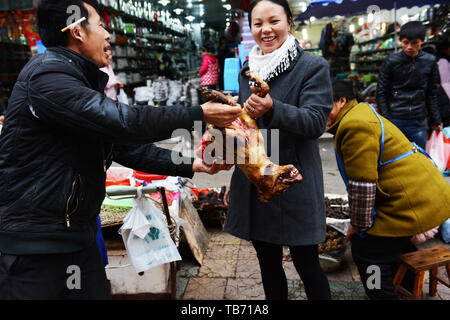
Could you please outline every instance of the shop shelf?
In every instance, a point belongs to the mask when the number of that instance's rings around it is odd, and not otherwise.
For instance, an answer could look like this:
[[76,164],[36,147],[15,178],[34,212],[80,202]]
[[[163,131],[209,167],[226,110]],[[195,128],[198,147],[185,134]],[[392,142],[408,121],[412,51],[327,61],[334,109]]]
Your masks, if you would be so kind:
[[395,33],[393,32],[388,34],[387,34],[383,36],[372,39],[357,43],[357,45],[361,46],[362,45],[374,42],[385,40],[395,36]]
[[368,55],[376,53],[388,51],[392,51],[396,49],[394,48],[383,48],[385,49],[371,50],[359,52],[358,52],[354,55]]

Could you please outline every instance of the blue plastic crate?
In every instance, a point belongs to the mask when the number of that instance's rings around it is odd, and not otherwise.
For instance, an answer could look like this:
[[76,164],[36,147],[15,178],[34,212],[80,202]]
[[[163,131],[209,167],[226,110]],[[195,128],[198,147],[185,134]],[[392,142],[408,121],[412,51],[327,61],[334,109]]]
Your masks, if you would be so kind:
[[238,58],[227,58],[226,60],[225,58],[224,71],[224,90],[229,91],[234,91],[238,92],[239,91],[239,87],[238,78],[241,67],[240,59]]

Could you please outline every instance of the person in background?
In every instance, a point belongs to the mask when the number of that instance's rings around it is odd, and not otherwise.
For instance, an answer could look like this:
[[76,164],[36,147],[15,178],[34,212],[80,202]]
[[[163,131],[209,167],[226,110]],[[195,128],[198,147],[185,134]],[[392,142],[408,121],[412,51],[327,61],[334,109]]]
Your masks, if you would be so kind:
[[[108,75],[109,79],[104,91],[105,95],[112,100],[117,101],[117,94],[119,89],[124,87],[123,85],[116,77],[112,67],[111,68],[112,56],[112,50],[108,49],[105,54],[107,55],[108,63],[109,64],[105,67],[99,69],[104,72]],[[104,240],[101,228],[101,218],[99,214],[97,220],[98,231],[96,236],[96,240],[98,248],[99,248],[103,263],[105,266],[109,264],[108,259],[107,251]]]
[[406,136],[409,140],[424,148],[428,137],[427,132],[427,118],[430,127],[434,130],[442,130],[443,126],[438,108],[436,92],[438,81],[436,58],[431,54],[425,52],[420,48],[424,42],[426,30],[422,23],[417,21],[411,21],[401,26],[399,38],[402,48],[401,52],[392,54],[384,61],[379,76],[377,87],[376,97],[379,113],[398,127]]
[[217,89],[218,79],[218,61],[215,50],[212,45],[206,44],[205,46],[201,47],[200,51],[202,55],[202,65],[199,71],[199,73],[201,80],[201,84],[200,82],[201,89]]
[[450,126],[450,43],[447,39],[437,45],[437,52],[439,77],[440,81],[439,86],[437,92],[437,96],[439,108],[444,128]]
[[229,49],[227,42],[226,37],[222,36],[220,39],[218,54],[219,70],[219,80],[218,85],[219,83],[219,90],[224,90],[224,69],[225,59],[234,57],[234,56],[233,52]]
[[[106,172],[113,162],[139,171],[192,178],[195,172],[215,173],[230,167],[216,162],[209,166],[200,159],[184,158],[180,153],[157,147],[154,143],[171,137],[176,129],[191,130],[196,120],[223,127],[230,125],[241,113],[241,106],[226,106],[212,102],[188,108],[179,105],[156,108],[122,104],[108,98],[103,93],[109,77],[99,69],[108,65],[109,57],[105,52],[110,49],[110,34],[103,28],[97,0],[40,0],[36,12],[39,35],[47,49],[46,53],[33,56],[20,73],[9,100],[6,114],[7,122],[0,140],[0,191],[0,300],[45,299],[111,299],[104,266],[96,241],[98,215],[105,196]],[[69,28],[74,6],[85,20]]]
[[111,68],[112,56],[112,50],[108,49],[106,53],[108,57],[108,64],[106,67],[100,68],[100,70],[106,73],[109,77],[109,79],[104,91],[106,96],[111,99],[115,101],[117,101],[117,97],[118,91],[119,89],[124,87],[124,86],[116,77],[112,67]]
[[[393,279],[398,268],[399,256],[405,253],[416,251],[416,245],[432,237],[438,232],[437,227],[450,217],[450,186],[423,150],[410,142],[398,128],[383,116],[379,116],[374,108],[365,103],[357,103],[351,82],[335,80],[333,84],[334,97],[333,107],[327,123],[327,131],[333,135],[338,166],[347,188],[351,222],[347,234],[347,241],[351,241],[351,250],[353,259],[357,267],[366,293],[370,299],[399,299],[393,284]],[[369,288],[366,283],[372,273],[367,271],[370,266],[378,266],[381,273],[380,288]],[[414,283],[414,273],[408,273],[404,279],[403,286],[412,291]]]
[[[327,300],[332,298],[327,278],[320,265],[318,253],[318,244],[324,242],[326,229],[323,178],[318,139],[325,132],[327,119],[332,106],[332,95],[328,64],[324,59],[304,51],[290,31],[294,19],[287,0],[254,0],[249,6],[249,23],[255,44],[239,75],[239,101],[243,103],[247,113],[256,120],[258,127],[267,131],[267,144],[279,147],[279,165],[293,164],[303,176],[302,183],[292,185],[282,194],[274,197],[266,203],[258,200],[258,191],[241,170],[236,166],[231,180],[229,196],[229,206],[224,231],[251,242],[257,253],[266,300],[288,300],[288,289],[286,277],[282,262],[283,246],[288,246],[293,263],[303,283],[308,300]],[[255,94],[250,87],[246,71],[254,72],[270,85],[270,91],[263,99]]]

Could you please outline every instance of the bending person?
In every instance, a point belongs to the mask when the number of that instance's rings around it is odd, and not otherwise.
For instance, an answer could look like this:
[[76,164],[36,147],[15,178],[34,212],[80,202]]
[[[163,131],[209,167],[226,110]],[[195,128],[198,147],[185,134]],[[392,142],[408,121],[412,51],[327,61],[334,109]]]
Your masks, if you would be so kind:
[[[351,84],[344,81],[333,81],[334,99],[333,108],[328,121],[328,132],[334,135],[338,166],[347,186],[351,221],[347,236],[350,241],[353,259],[358,268],[362,283],[370,299],[400,299],[393,287],[393,279],[397,270],[400,255],[417,250],[415,245],[437,233],[436,228],[450,217],[450,186],[421,148],[414,144],[392,123],[377,113],[374,108],[365,103],[358,103],[355,98]],[[380,288],[367,288],[369,266],[378,266],[381,273]],[[412,291],[414,280],[414,274],[406,274],[403,286]]]

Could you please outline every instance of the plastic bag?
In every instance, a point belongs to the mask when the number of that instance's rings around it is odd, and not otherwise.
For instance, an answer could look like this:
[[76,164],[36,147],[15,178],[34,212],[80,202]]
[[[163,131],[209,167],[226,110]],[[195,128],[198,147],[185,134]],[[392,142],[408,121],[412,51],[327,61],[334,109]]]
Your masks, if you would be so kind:
[[123,89],[120,89],[119,93],[117,97],[119,103],[125,104],[127,105],[129,104],[128,97]]
[[449,217],[441,226],[441,234],[444,242],[449,243],[450,243],[450,219]]
[[450,125],[449,127],[445,127],[443,130],[446,141],[447,146],[449,150],[447,165],[446,169],[449,170],[450,170]]
[[426,144],[426,151],[431,157],[441,173],[446,170],[448,160],[450,152],[450,147],[449,140],[445,137],[443,132],[434,130],[431,135]]
[[124,219],[124,225],[118,230],[122,236],[129,258],[135,269],[139,273],[159,265],[175,261],[181,260],[181,257],[166,225],[163,221],[164,214],[147,199],[142,194],[142,186],[138,190],[138,195],[134,200],[134,206]]
[[334,218],[326,217],[326,225],[331,227],[340,232],[344,235],[346,235],[350,224],[351,219],[338,219]]
[[419,234],[416,235],[411,238],[411,242],[415,245],[418,245],[425,242],[430,239],[434,238],[434,237],[438,232],[438,228],[440,227],[436,227],[423,233]]
[[131,169],[123,167],[111,167],[107,170],[106,187],[114,185],[119,185],[134,186],[136,185],[136,181],[134,180],[133,173],[133,169]]

